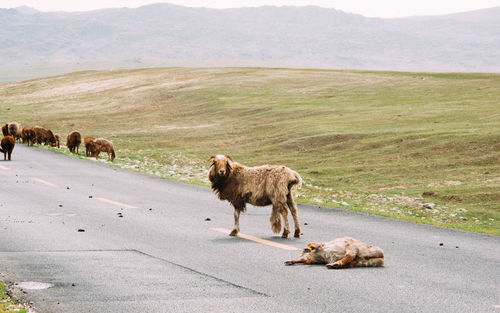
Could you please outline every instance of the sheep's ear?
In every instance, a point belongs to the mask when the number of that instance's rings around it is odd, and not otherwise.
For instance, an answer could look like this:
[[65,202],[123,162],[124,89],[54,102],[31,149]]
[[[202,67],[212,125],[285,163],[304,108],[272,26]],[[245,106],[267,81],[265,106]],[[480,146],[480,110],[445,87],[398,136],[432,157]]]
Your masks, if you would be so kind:
[[208,159],[206,160],[209,161],[209,162],[214,160],[215,158],[215,156],[212,156]]
[[232,161],[233,161],[232,157],[227,155],[225,155],[226,158]]

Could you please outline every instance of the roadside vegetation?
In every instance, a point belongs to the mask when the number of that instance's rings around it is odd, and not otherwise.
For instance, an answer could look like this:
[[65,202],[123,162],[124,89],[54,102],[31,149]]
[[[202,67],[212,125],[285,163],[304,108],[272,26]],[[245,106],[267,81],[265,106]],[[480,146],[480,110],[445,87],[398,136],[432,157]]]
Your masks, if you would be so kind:
[[14,296],[9,295],[8,291],[5,285],[1,281],[0,283],[0,313],[28,313],[29,311],[13,297]]
[[71,130],[79,130],[83,136],[104,137],[113,141],[118,153],[114,165],[160,176],[206,185],[207,159],[214,154],[228,154],[244,165],[282,164],[297,170],[306,182],[298,192],[298,201],[362,211],[420,222],[500,235],[500,74],[417,73],[243,68],[190,69],[186,68],[156,68],[151,69],[107,71],[89,71],[26,81],[0,84],[0,110],[3,122],[18,121],[24,126],[42,125],[60,134],[63,140]]

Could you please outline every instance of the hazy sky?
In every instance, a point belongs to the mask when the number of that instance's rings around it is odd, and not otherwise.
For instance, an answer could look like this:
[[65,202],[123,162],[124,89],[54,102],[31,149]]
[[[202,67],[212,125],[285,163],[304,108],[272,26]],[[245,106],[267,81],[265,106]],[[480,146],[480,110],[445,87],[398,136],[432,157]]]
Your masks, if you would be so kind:
[[196,7],[225,8],[251,6],[274,5],[278,6],[287,5],[315,5],[342,10],[346,12],[356,13],[371,17],[396,17],[420,15],[435,15],[459,12],[491,7],[500,6],[500,0],[292,0],[288,1],[280,0],[174,0],[167,1],[135,0],[0,0],[0,8],[10,8],[24,5],[29,6],[42,11],[85,11],[103,8],[122,7],[128,7],[133,8],[151,3],[166,2],[180,5]]

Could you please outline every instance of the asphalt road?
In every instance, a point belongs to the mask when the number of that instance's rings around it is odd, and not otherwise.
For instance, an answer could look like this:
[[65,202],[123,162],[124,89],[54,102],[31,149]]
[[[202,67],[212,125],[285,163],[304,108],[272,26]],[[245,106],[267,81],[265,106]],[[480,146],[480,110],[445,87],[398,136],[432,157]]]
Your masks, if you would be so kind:
[[[282,239],[271,232],[269,224],[270,207],[250,207],[240,218],[241,233],[285,245],[280,247],[241,238],[230,237],[217,228],[231,230],[233,222],[233,211],[229,204],[221,201],[207,188],[145,175],[18,144],[13,152],[13,161],[0,163],[0,277],[6,282],[19,284],[16,289],[21,296],[31,302],[37,312],[470,312],[500,312],[500,237],[429,226],[344,210],[298,204],[303,233],[300,239]],[[386,266],[382,268],[360,268],[330,271],[323,266],[284,266],[284,261],[296,258],[308,242],[328,241],[341,236],[350,236],[381,247],[385,252]],[[51,288],[34,289],[24,282],[49,283]]]

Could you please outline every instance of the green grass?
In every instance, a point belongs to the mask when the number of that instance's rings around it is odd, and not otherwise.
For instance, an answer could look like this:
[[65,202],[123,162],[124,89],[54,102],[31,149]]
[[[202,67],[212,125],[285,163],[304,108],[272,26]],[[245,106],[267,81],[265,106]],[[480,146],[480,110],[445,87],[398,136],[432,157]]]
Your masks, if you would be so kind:
[[24,306],[18,303],[15,298],[11,297],[8,293],[6,286],[1,282],[0,283],[0,312],[3,313],[11,313],[15,312],[20,313],[27,313],[28,311]]
[[[111,139],[118,150],[117,165],[153,174],[205,184],[206,159],[213,154],[226,153],[245,165],[283,164],[295,169],[302,175],[306,183],[299,192],[301,201],[337,206],[427,223],[496,234],[500,232],[500,74],[420,73],[243,68],[219,68],[199,69],[177,68],[156,68],[152,69],[109,71],[90,71],[20,82],[0,84],[0,109],[5,122],[14,120],[28,126],[41,125],[60,133],[63,138],[74,128],[84,135],[101,136]],[[427,201],[436,204],[432,209],[422,207]]]

